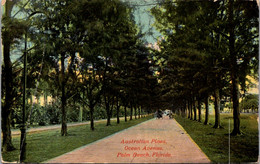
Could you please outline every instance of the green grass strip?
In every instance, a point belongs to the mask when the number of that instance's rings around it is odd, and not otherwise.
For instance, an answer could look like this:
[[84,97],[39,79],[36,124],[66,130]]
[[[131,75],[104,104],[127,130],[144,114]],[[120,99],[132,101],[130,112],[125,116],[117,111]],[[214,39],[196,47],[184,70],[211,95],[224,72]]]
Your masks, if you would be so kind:
[[[64,137],[60,136],[60,129],[56,130],[50,130],[37,133],[27,134],[26,158],[25,162],[31,162],[36,163],[43,162],[71,151],[75,149],[98,140],[130,127],[153,118],[151,115],[144,118],[139,119],[135,119],[126,122],[122,121],[118,125],[115,120],[111,120],[112,126],[106,126],[106,121],[102,122],[95,123],[95,131],[90,131],[90,125],[85,125],[73,127],[68,127],[68,136]],[[17,150],[9,152],[2,153],[3,160],[10,162],[14,161],[18,161],[19,155],[19,151],[20,137],[15,137],[17,138],[13,138],[13,143]]]
[[[209,120],[210,125],[205,125],[196,121],[176,115],[175,118],[178,122],[187,132],[209,158],[213,162],[225,162],[225,163],[229,162],[229,119],[230,121],[230,132],[232,132],[233,126],[233,121],[232,114],[221,114],[221,124],[224,128],[218,129],[212,128],[214,124],[214,115],[210,115]],[[258,151],[259,145],[258,131],[257,114],[241,114],[241,128],[243,135],[235,136],[230,136],[230,162],[256,162],[258,159]]]

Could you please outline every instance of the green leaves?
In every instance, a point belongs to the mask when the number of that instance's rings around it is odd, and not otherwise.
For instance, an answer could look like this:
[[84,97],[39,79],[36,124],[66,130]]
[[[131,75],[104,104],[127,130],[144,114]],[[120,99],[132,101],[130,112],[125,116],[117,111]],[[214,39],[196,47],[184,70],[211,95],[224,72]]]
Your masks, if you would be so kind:
[[14,18],[7,17],[3,16],[2,23],[3,23],[2,34],[3,42],[7,42],[11,44],[15,43],[18,40],[16,39],[21,39],[25,33],[26,29],[27,29],[27,25],[25,21],[22,21],[18,19]]
[[[254,45],[257,45],[258,32],[255,28],[258,26],[257,19],[255,14],[258,10],[255,2],[246,2],[238,1],[234,2],[234,11],[233,26],[231,27],[228,19],[229,15],[229,6],[227,2],[223,1],[202,1],[196,2],[192,1],[188,2],[184,1],[166,1],[160,7],[156,6],[150,10],[156,20],[154,26],[163,34],[163,38],[160,44],[161,51],[159,56],[167,61],[161,65],[162,71],[161,77],[163,90],[169,90],[180,94],[180,89],[184,95],[178,95],[178,97],[190,97],[192,93],[199,96],[203,92],[212,92],[214,88],[219,87],[222,89],[229,87],[230,76],[229,76],[233,59],[231,54],[235,55],[235,59],[239,59],[240,63],[237,72],[239,74],[242,88],[245,80],[246,75],[250,75],[250,70],[257,67],[252,67],[256,60],[252,53],[256,50]],[[232,51],[230,47],[230,28],[234,28],[235,47]],[[174,85],[167,85],[170,80]]]

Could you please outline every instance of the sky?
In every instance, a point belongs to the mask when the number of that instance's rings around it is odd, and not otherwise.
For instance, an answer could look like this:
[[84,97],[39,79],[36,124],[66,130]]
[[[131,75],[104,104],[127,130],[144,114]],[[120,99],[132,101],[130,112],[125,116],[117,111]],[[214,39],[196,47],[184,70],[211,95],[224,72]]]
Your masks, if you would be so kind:
[[[147,35],[143,38],[149,43],[153,43],[157,42],[157,38],[161,36],[161,34],[153,27],[152,26],[155,20],[151,14],[149,13],[149,9],[150,9],[156,5],[150,5],[152,4],[156,4],[157,2],[157,0],[123,0],[121,1],[127,2],[131,5],[135,6],[136,8],[134,12],[136,24],[140,27],[142,27],[142,32],[148,32],[150,28],[152,28],[151,31],[153,33],[152,37],[151,35]],[[140,5],[142,6],[137,6]],[[145,6],[146,5],[148,6]]]
[[[158,37],[160,37],[160,33],[151,25],[154,23],[154,19],[152,15],[149,13],[149,9],[150,9],[156,5],[151,5],[149,4],[154,4],[158,1],[156,0],[123,0],[121,1],[127,2],[131,4],[136,6],[136,8],[135,13],[134,11],[135,19],[136,23],[140,26],[138,27],[142,27],[142,32],[148,32],[150,28],[152,30],[150,31],[154,34],[152,35],[145,35],[144,40],[145,40],[149,43],[153,43],[152,44],[156,42]],[[1,3],[3,6],[6,1],[7,0],[2,0]],[[137,6],[135,5],[143,5],[144,6]],[[145,6],[146,5],[148,6]]]
[[[136,23],[142,30],[142,33],[146,33],[146,35],[143,37],[143,40],[148,42],[149,43],[153,44],[158,41],[156,39],[162,35],[153,27],[152,26],[155,20],[154,19],[152,15],[150,14],[149,9],[150,9],[156,5],[150,5],[152,4],[156,4],[157,2],[157,0],[120,0],[126,2],[127,2],[131,5],[135,6],[134,14]],[[19,54],[13,53],[17,55],[12,55],[12,58],[15,59],[19,56],[21,55]],[[5,4],[6,0],[2,0],[1,3],[2,7]],[[149,32],[150,29],[152,33],[152,35],[147,33]]]

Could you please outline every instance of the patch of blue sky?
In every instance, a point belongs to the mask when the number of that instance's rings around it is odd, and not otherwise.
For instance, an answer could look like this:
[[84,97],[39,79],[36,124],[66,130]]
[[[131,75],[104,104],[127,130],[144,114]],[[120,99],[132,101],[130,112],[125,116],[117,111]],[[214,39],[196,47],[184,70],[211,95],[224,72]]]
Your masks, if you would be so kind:
[[151,15],[149,10],[153,7],[158,3],[158,0],[120,0],[127,3],[131,6],[134,7],[134,11],[135,21],[136,23],[139,27],[142,33],[145,33],[144,37],[143,35],[143,40],[149,43],[153,43],[157,42],[158,38],[162,36],[161,35],[152,25],[153,25],[155,20],[153,16]]
[[[23,52],[23,48],[21,47],[24,47],[24,40],[22,39],[19,45],[19,47],[17,44],[13,45],[12,50],[11,48],[11,53],[10,57],[12,62],[14,62],[19,59],[22,56]],[[12,17],[14,18],[23,20],[26,19],[27,15],[26,17],[25,11],[24,13],[23,10],[16,6],[15,5],[12,9],[11,16]],[[2,7],[2,15],[6,14],[5,13],[5,5],[0,6]],[[28,43],[28,48],[31,44]]]
[[[120,1],[126,2],[131,6],[135,7],[134,8],[134,13],[135,21],[139,28],[140,28],[141,32],[145,34],[142,38],[146,42],[154,44],[156,41],[157,43],[158,38],[161,37],[161,34],[152,26],[155,20],[153,16],[151,15],[149,10],[156,5],[158,0],[122,0]],[[12,16],[14,16],[19,19],[26,19],[27,17],[28,16],[23,13],[25,12],[17,12],[20,10],[19,8],[15,7],[12,11]],[[15,60],[21,56],[21,51],[19,54],[19,51],[13,51],[11,55],[11,59],[14,60]],[[2,6],[2,14],[4,14],[5,10],[4,6]]]

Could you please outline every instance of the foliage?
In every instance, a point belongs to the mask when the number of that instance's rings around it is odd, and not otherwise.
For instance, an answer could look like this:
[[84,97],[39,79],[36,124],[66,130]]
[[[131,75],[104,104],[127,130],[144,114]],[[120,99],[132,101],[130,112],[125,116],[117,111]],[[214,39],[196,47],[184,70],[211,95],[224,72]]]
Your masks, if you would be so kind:
[[[41,125],[62,123],[62,135],[67,135],[66,123],[81,120],[91,120],[91,129],[94,130],[94,119],[107,119],[107,125],[110,125],[110,117],[117,116],[119,124],[119,116],[138,115],[138,109],[142,109],[146,112],[152,112],[161,108],[177,111],[181,110],[184,115],[188,110],[190,119],[194,111],[194,120],[202,101],[214,96],[216,127],[220,127],[219,111],[222,107],[220,103],[228,98],[232,99],[234,126],[234,134],[240,134],[239,100],[240,92],[238,85],[245,94],[248,87],[248,75],[257,78],[259,31],[258,9],[255,1],[183,1],[163,0],[150,10],[155,19],[154,25],[164,36],[158,40],[159,50],[154,50],[140,38],[141,34],[133,19],[133,7],[119,0],[82,0],[78,1],[56,0],[29,1],[25,2],[14,0],[6,3],[6,12],[2,19],[3,25],[2,31],[3,37],[4,57],[2,85],[2,102],[3,138],[8,140],[4,146],[4,150],[12,150],[10,127],[10,118],[14,127],[22,122],[22,93],[22,53],[28,54],[28,68],[27,97],[51,96],[54,104],[33,105],[30,123]],[[257,109],[258,99],[252,95],[248,95],[240,104],[242,109]],[[17,8],[24,18],[11,17],[13,7]],[[27,104],[26,117],[29,118],[31,106]],[[13,53],[21,56],[15,61],[11,59]],[[137,109],[136,113],[131,109]]]
[[247,94],[241,102],[240,101],[241,109],[239,110],[243,111],[241,110],[246,110],[251,109],[253,111],[257,110],[259,105],[258,106],[259,102],[258,104],[258,98],[259,96],[255,94],[249,94],[248,96]]
[[[38,104],[34,104],[33,106],[29,107],[28,108],[28,113],[32,110],[32,112],[30,120],[30,125],[35,125],[44,126],[49,124],[53,125],[54,124],[60,124],[61,120],[60,117],[60,110],[58,105],[54,104],[50,105],[42,106]],[[29,114],[27,114],[28,115],[29,117]],[[19,124],[18,121],[17,123]]]
[[49,121],[49,124],[60,124],[61,122],[60,113],[60,109],[59,105],[55,104],[51,104],[53,105],[49,105],[45,107],[45,111],[46,110]]
[[[215,114],[216,112],[216,127],[219,127],[219,122],[220,100],[226,97],[232,97],[234,117],[234,127],[233,134],[239,134],[239,91],[238,84],[244,90],[248,75],[254,74],[255,62],[259,60],[257,58],[258,44],[258,17],[257,12],[258,10],[256,2],[242,1],[191,1],[187,2],[166,0],[162,5],[153,7],[151,11],[156,20],[154,25],[163,35],[160,44],[161,52],[159,56],[161,62],[160,66],[161,70],[160,78],[162,87],[161,94],[163,101],[168,108],[176,107],[177,109],[182,108],[186,108],[187,104],[193,104],[194,114],[196,120],[196,108],[195,101],[199,103],[201,99],[207,99],[210,95],[214,96]],[[192,111],[189,107],[190,116],[192,120]]]

